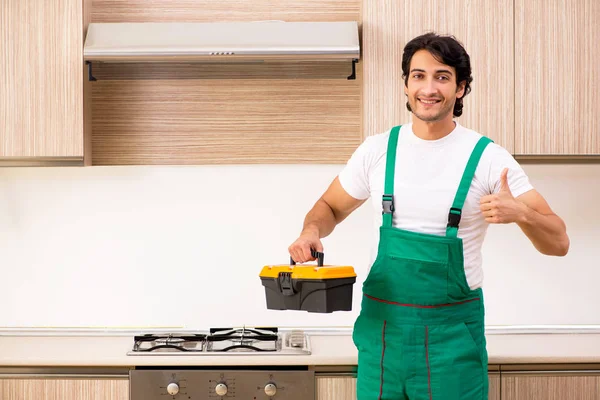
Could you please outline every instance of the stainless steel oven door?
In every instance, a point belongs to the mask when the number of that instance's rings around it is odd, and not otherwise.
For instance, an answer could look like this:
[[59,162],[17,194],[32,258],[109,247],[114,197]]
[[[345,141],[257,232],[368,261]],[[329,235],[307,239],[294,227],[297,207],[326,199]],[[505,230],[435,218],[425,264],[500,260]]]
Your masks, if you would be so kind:
[[197,369],[136,369],[130,371],[130,400],[246,400],[250,399],[265,400],[315,400],[315,378],[314,371],[298,370],[262,370],[228,369],[221,370],[211,369]]

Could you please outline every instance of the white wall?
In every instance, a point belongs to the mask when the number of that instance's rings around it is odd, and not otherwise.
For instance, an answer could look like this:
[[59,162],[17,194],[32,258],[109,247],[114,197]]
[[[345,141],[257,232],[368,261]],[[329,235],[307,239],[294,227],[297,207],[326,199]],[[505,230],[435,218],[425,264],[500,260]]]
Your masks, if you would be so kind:
[[[34,168],[0,168],[0,294],[0,327],[167,327],[204,328],[228,325],[351,326],[359,310],[360,292],[374,231],[369,204],[362,207],[324,241],[326,264],[354,265],[360,275],[355,287],[354,312],[323,315],[265,310],[264,291],[258,275],[263,265],[288,262],[287,246],[296,238],[306,212],[342,166],[259,166]],[[488,325],[575,324],[600,324],[599,263],[597,257],[600,233],[600,215],[596,210],[600,195],[600,165],[524,165],[534,184],[566,222],[572,242],[570,255],[561,259],[539,255],[516,226],[491,226],[484,249]]]

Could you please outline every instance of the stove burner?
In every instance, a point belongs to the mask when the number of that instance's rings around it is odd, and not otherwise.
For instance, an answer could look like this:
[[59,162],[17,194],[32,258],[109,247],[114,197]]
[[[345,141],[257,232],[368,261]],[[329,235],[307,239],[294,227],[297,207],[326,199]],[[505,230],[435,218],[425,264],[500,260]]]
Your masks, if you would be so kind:
[[[134,351],[149,352],[161,349],[172,349],[180,351],[198,351],[194,348],[199,344],[201,345],[205,342],[207,335],[203,334],[180,335],[166,334],[168,335],[146,334],[139,336],[134,336]],[[139,348],[144,343],[151,343],[151,347],[145,348]],[[155,345],[152,345],[154,343],[159,343]]]
[[173,333],[161,334],[147,334],[134,336],[133,353],[168,352],[191,352],[195,353],[238,352],[277,352],[282,350],[283,340],[276,327],[244,328],[211,328],[209,332],[177,334]]
[[[209,348],[213,350],[215,342],[228,342],[232,345],[217,349],[220,351],[225,351],[240,350],[244,349],[256,351],[277,351],[277,343],[279,339],[277,328],[260,328],[250,329],[244,328],[240,329],[224,328],[210,328],[211,333],[207,338]],[[258,342],[273,342],[273,346],[265,348],[257,345]]]

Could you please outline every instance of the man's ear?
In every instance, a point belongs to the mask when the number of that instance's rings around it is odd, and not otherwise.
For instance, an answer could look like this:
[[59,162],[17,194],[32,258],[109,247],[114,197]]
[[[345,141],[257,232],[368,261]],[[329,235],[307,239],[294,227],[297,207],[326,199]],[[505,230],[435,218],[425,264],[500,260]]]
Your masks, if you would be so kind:
[[466,81],[461,81],[457,88],[456,97],[458,98],[462,98],[464,95],[466,83]]

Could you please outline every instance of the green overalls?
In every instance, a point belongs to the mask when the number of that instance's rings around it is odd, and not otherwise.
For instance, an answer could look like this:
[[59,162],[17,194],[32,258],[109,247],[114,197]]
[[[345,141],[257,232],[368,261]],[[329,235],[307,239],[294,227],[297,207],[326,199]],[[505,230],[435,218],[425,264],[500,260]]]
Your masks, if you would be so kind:
[[393,193],[396,150],[400,126],[391,129],[387,152],[383,216],[377,257],[363,285],[363,296],[360,314],[354,325],[353,340],[358,350],[358,371],[357,394],[359,400],[488,400],[487,354],[484,330],[484,305],[482,289],[470,290],[465,276],[462,239],[457,237],[461,212],[482,152],[491,140],[484,137],[477,143],[467,164],[451,209],[445,236],[412,232],[392,227],[392,212],[410,212],[410,210],[395,210]]

